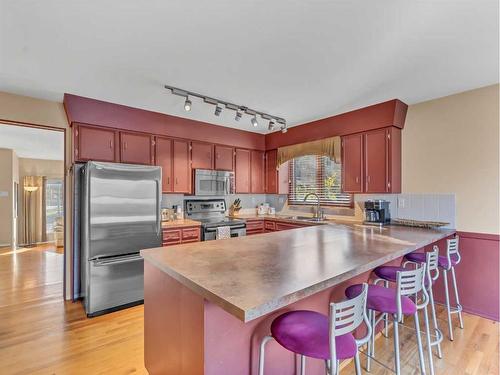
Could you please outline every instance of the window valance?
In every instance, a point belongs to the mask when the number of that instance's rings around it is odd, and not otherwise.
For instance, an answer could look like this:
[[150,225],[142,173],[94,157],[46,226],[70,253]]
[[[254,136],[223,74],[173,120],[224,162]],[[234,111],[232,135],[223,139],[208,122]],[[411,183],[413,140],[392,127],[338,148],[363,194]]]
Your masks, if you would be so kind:
[[337,163],[341,163],[341,140],[339,136],[319,140],[288,146],[278,148],[277,153],[277,160],[278,166],[297,157],[309,155],[315,155],[326,156],[328,157]]

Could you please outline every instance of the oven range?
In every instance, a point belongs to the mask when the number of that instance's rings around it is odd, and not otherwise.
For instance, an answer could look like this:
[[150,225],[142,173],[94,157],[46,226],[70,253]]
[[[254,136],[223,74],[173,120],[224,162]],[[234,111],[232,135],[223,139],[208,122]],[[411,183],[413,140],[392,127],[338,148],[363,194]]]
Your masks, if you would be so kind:
[[218,199],[195,200],[185,200],[185,211],[186,215],[189,219],[196,220],[201,222],[201,233],[203,241],[216,239],[217,227],[229,227],[231,237],[238,237],[246,235],[246,225],[244,220],[230,218],[226,217],[226,204],[225,199],[217,198]]

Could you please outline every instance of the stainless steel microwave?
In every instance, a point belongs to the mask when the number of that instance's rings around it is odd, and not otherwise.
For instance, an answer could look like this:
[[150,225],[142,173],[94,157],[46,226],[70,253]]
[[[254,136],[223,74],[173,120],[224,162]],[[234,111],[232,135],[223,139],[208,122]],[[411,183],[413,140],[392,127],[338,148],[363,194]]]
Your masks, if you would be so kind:
[[195,195],[204,196],[220,196],[230,194],[234,194],[234,172],[212,170],[196,169],[194,179]]

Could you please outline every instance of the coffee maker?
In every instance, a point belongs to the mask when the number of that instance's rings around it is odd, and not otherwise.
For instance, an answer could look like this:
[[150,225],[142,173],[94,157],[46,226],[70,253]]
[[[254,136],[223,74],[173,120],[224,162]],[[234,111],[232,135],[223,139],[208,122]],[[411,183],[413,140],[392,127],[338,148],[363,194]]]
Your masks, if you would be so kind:
[[390,215],[389,206],[390,202],[383,200],[368,200],[364,202],[365,219],[364,224],[377,225],[385,225],[390,223]]

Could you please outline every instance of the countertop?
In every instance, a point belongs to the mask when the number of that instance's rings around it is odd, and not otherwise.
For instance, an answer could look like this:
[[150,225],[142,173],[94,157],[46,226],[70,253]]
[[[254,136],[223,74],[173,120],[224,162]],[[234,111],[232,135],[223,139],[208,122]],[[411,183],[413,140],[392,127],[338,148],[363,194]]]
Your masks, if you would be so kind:
[[181,283],[244,322],[253,320],[313,294],[333,286],[413,251],[453,234],[455,230],[414,228],[401,226],[374,227],[357,224],[331,224],[305,227],[292,230],[214,241],[143,250],[141,254],[146,260]]
[[197,226],[201,226],[201,222],[189,219],[177,219],[179,220],[167,221],[163,221],[162,224],[162,228],[171,228],[186,227]]

